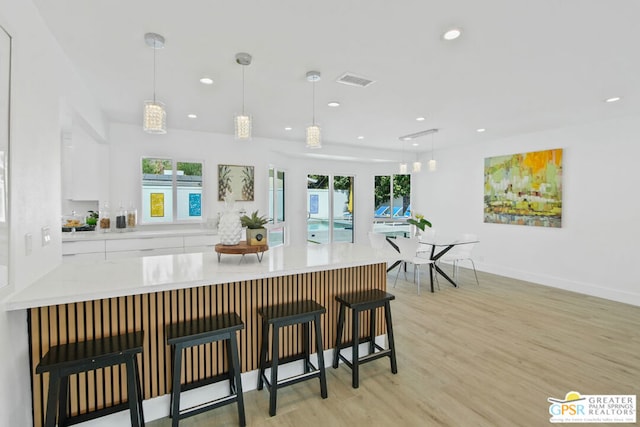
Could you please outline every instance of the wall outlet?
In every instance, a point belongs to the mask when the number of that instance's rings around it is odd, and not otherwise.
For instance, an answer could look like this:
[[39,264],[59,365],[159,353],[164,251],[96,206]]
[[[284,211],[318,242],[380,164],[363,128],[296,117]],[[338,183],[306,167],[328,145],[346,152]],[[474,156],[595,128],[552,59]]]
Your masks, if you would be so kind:
[[41,231],[42,235],[42,246],[44,246],[48,245],[51,241],[50,228],[48,227],[42,227]]
[[32,242],[33,241],[31,233],[26,233],[25,236],[25,255],[27,256],[31,254],[32,252],[33,245]]

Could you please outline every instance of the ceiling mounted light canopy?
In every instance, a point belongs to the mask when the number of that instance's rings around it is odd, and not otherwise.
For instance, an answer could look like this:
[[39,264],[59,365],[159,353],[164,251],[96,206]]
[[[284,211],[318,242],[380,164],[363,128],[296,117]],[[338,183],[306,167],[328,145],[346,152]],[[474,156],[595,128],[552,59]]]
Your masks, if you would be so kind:
[[427,135],[438,132],[438,128],[433,128],[431,129],[430,129],[414,133],[402,136],[399,137],[399,140],[404,141],[412,140]]
[[146,45],[152,48],[154,52],[153,57],[153,101],[145,101],[143,117],[143,130],[148,133],[155,134],[166,134],[166,112],[163,103],[156,100],[156,50],[164,48],[165,40],[163,36],[155,33],[148,33],[144,35]]
[[245,113],[245,90],[244,73],[245,67],[251,64],[252,56],[247,53],[242,52],[236,54],[235,58],[237,63],[242,66],[242,112],[234,117],[235,137],[236,140],[250,140],[252,131],[252,120],[251,116]]
[[306,73],[306,77],[307,81],[311,82],[313,87],[312,92],[312,124],[306,128],[306,147],[314,149],[317,148],[321,148],[321,130],[319,126],[315,123],[315,83],[321,79],[320,72],[316,71],[310,71]]

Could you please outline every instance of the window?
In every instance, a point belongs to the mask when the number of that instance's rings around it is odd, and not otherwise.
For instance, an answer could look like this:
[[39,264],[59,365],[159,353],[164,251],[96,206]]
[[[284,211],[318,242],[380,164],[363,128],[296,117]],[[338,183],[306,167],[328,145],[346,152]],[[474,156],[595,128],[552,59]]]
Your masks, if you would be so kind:
[[269,228],[269,232],[268,241],[270,246],[278,246],[284,244],[285,240],[285,172],[270,166],[269,171],[269,212],[268,214],[270,223],[274,225]]
[[409,225],[405,222],[411,215],[411,175],[407,174],[401,175],[393,175],[375,176],[374,181],[374,198],[375,202],[374,211],[374,222],[373,231],[380,232],[390,235],[403,235],[409,232]]
[[184,162],[171,159],[143,158],[141,163],[142,179],[142,210],[141,221],[148,224],[169,223],[192,221],[201,221],[203,217],[202,206],[204,206],[202,187],[203,183],[202,174],[203,162]]

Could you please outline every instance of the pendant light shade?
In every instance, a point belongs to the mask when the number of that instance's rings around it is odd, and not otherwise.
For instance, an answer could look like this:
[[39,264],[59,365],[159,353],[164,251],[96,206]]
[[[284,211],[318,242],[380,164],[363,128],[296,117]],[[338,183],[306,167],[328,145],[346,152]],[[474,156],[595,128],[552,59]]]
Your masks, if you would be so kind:
[[242,112],[234,117],[235,139],[238,140],[250,140],[252,136],[252,120],[251,116],[245,113],[245,78],[244,74],[246,66],[250,65],[253,57],[247,53],[242,52],[236,54],[236,62],[242,66]]
[[321,130],[319,126],[315,125],[311,125],[306,128],[306,148],[321,148]]
[[315,123],[315,83],[320,80],[321,76],[319,71],[309,71],[306,75],[307,81],[311,82],[313,86],[312,105],[312,125],[308,126],[306,130],[306,147],[313,149],[317,148],[321,148],[321,130],[319,126]]
[[155,101],[145,101],[144,108],[143,130],[148,133],[155,134],[166,134],[166,113],[163,103]]
[[165,38],[157,33],[147,33],[145,36],[145,43],[154,50],[153,61],[153,101],[145,101],[143,115],[143,130],[148,133],[155,134],[166,134],[166,111],[163,103],[156,100],[156,50],[164,48]]
[[241,114],[236,115],[234,120],[235,128],[235,138],[238,140],[251,140],[252,124],[251,116]]
[[413,162],[413,171],[414,173],[418,173],[421,172],[422,163],[418,161],[414,161],[416,162]]
[[402,174],[407,174],[408,168],[408,167],[407,163],[403,162],[399,164],[399,173]]

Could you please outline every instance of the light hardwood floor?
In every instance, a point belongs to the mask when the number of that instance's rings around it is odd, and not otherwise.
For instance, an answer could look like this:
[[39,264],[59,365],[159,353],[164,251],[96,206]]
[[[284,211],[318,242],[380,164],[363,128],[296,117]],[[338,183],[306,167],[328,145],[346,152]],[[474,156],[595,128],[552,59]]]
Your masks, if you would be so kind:
[[[245,392],[245,406],[248,426],[310,427],[325,426],[549,426],[548,397],[563,398],[568,391],[577,391],[582,394],[640,394],[640,307],[623,304],[479,272],[480,286],[476,286],[472,271],[461,269],[461,287],[457,290],[441,281],[441,290],[433,294],[423,291],[418,297],[413,283],[399,280],[397,288],[393,288],[394,271],[388,278],[388,290],[398,298],[391,303],[398,358],[398,374],[391,374],[387,357],[361,366],[360,389],[351,389],[351,371],[342,365],[336,370],[327,368],[329,398],[321,399],[317,380],[308,381],[279,390],[277,416],[268,416],[268,391]],[[229,405],[180,421],[182,427],[237,426],[236,405]],[[151,427],[171,426],[169,418],[147,423]]]

